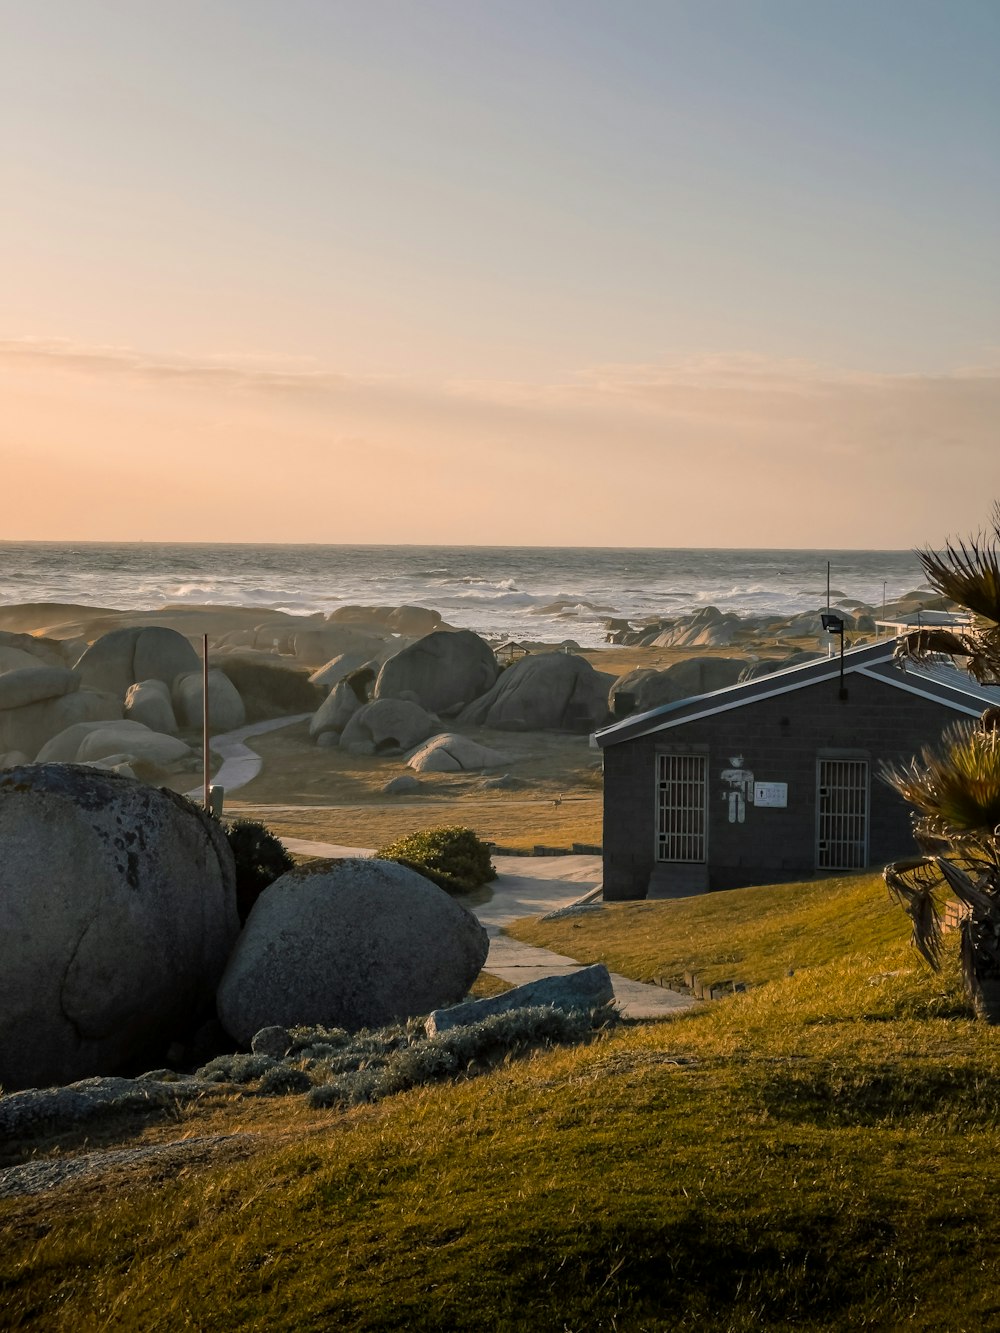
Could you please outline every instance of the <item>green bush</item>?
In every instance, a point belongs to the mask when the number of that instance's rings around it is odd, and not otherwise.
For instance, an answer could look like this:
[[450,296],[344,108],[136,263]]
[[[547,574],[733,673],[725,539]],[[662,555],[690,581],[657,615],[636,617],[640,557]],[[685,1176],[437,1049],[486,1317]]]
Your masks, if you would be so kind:
[[295,863],[279,839],[261,822],[239,817],[224,828],[236,865],[237,910],[241,924],[245,922],[258,896],[274,881],[294,867]]
[[470,892],[495,879],[496,871],[491,862],[489,848],[470,828],[456,826],[428,830],[411,834],[380,849],[376,854],[379,859],[391,860],[415,870],[449,893],[458,894]]

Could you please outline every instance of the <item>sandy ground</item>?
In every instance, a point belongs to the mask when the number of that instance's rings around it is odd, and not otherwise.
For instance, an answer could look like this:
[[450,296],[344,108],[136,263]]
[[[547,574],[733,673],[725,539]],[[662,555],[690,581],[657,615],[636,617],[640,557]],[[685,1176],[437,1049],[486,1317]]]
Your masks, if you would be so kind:
[[[439,825],[467,824],[488,841],[520,850],[599,845],[602,839],[602,762],[600,752],[589,747],[589,737],[544,733],[521,734],[448,726],[505,755],[506,762],[487,774],[422,774],[420,793],[401,797],[384,795],[383,788],[391,779],[409,771],[400,757],[364,758],[318,747],[309,739],[307,722],[301,721],[252,738],[250,745],[264,759],[260,774],[226,801],[226,811],[262,818],[281,835],[376,847],[406,832]],[[92,640],[110,630],[130,625],[166,625],[188,636],[199,648],[203,631],[214,637],[268,622],[293,630],[323,625],[323,617],[299,617],[253,608],[183,605],[144,612],[47,603],[0,607],[0,629],[74,640]],[[637,668],[661,669],[688,657],[782,657],[799,647],[816,647],[813,642],[748,642],[726,648],[702,649],[608,647],[581,652],[597,669],[616,677]],[[492,791],[486,782],[508,773],[521,784],[516,790]],[[184,793],[198,782],[198,773],[185,773],[165,783]],[[283,664],[295,666],[294,659],[282,658]]]

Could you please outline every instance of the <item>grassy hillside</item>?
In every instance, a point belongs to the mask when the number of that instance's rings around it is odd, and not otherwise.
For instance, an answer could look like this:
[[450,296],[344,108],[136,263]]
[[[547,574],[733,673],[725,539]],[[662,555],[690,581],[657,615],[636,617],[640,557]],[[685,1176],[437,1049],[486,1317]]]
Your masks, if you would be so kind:
[[600,911],[549,922],[531,919],[516,923],[507,932],[532,944],[547,947],[585,962],[605,961],[613,970],[638,979],[679,978],[691,967],[708,982],[730,980],[757,983],[785,976],[789,971],[830,962],[860,951],[875,951],[908,938],[909,920],[890,899],[880,875],[865,874],[746,889],[672,901],[603,904]]
[[[880,911],[882,885],[855,878],[814,891],[815,933],[807,926],[804,895],[789,916],[798,971],[671,1022],[621,1028],[583,1048],[554,1050],[459,1084],[419,1089],[349,1112],[310,1112],[300,1100],[209,1103],[146,1133],[170,1137],[252,1129],[251,1155],[196,1164],[178,1179],[126,1174],[32,1199],[0,1201],[0,1323],[13,1328],[410,1328],[555,1330],[852,1328],[977,1329],[1000,1327],[1000,1214],[995,1206],[994,1167],[1000,1147],[1000,1034],[970,1020],[954,970],[934,978],[908,949],[904,918]],[[761,981],[774,963],[793,892],[748,890],[695,903],[665,903],[637,916],[636,959],[680,959],[707,972],[731,928],[747,981]],[[616,908],[616,949],[628,956],[627,912]],[[690,943],[667,946],[674,924]],[[772,922],[751,937],[756,915]]]

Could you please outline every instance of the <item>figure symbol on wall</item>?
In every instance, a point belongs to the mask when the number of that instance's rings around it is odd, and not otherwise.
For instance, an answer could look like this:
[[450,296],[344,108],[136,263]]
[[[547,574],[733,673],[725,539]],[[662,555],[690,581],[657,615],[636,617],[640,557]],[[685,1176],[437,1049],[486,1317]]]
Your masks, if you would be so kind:
[[746,806],[753,803],[754,775],[752,771],[744,767],[744,759],[742,755],[729,757],[730,767],[721,771],[720,777],[730,790],[723,792],[723,800],[728,803],[728,822],[744,824],[746,815]]

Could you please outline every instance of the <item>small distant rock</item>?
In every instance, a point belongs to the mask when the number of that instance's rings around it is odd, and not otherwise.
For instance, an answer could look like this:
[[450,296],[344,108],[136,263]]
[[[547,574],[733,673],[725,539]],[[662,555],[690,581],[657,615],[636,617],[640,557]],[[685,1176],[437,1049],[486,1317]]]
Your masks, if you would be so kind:
[[403,774],[387,782],[382,789],[382,794],[389,795],[399,795],[410,794],[422,790],[422,785],[417,777],[407,774]]
[[446,733],[434,737],[408,758],[408,766],[419,772],[444,772],[477,771],[501,766],[509,761],[509,757],[458,734]]

